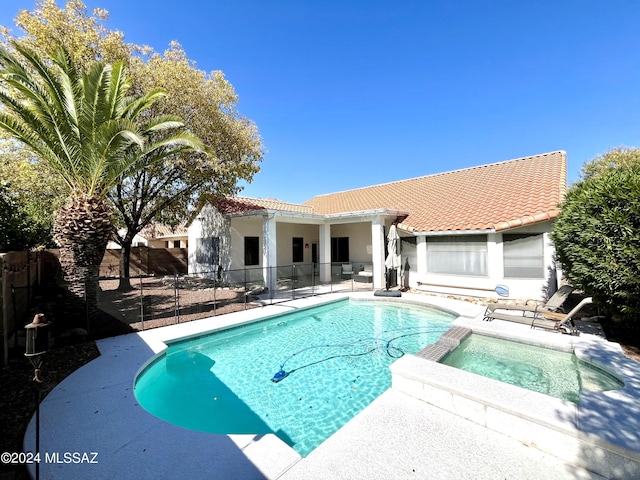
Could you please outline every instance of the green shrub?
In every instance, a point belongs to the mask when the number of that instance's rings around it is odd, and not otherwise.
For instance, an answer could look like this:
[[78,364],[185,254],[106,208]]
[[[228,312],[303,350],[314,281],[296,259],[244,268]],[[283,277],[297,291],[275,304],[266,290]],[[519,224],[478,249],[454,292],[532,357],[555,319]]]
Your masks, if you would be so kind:
[[625,321],[635,321],[640,311],[640,165],[636,164],[605,170],[574,185],[568,192],[559,217],[554,226],[552,237],[566,276],[573,285],[584,290],[587,295],[593,296],[595,301],[610,315],[620,315]]

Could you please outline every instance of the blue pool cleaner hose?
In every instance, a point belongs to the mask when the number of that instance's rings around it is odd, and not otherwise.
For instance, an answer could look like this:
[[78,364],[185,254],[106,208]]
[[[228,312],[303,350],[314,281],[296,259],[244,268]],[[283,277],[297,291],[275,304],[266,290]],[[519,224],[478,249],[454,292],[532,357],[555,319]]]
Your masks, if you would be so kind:
[[[322,344],[306,347],[292,354],[283,361],[278,372],[275,373],[271,380],[272,382],[277,383],[284,379],[294,371],[305,367],[299,367],[287,372],[284,368],[286,363],[294,357],[308,350],[322,348],[342,348],[351,347],[359,343],[367,341],[373,341],[374,347],[365,352],[354,354],[344,354],[331,356],[318,361],[313,362],[304,366],[310,366],[323,361],[339,357],[363,356],[378,350],[385,350],[388,355],[393,358],[399,358],[404,355],[404,351],[396,346],[392,345],[393,341],[401,338],[424,333],[431,333],[444,332],[448,329],[431,329],[427,332],[423,331],[414,332],[396,336],[388,340],[376,337],[366,337],[350,342],[338,344]],[[402,332],[409,330],[424,329],[430,327],[418,326],[413,326],[387,330],[380,333]]]

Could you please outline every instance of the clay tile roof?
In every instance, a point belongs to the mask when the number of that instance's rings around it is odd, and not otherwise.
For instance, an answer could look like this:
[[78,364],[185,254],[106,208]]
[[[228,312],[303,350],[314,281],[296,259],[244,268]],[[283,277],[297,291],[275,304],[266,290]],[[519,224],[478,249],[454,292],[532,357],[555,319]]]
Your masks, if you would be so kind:
[[296,213],[305,213],[310,214],[314,213],[312,207],[284,202],[273,199],[266,199],[243,197],[233,197],[223,198],[215,201],[215,206],[223,215],[240,214],[254,211],[265,210],[272,210]]
[[140,233],[141,236],[146,239],[158,238],[176,236],[184,236],[188,235],[187,227],[183,225],[172,226],[163,224],[152,224],[144,227]]
[[346,191],[317,196],[303,204],[318,214],[330,214],[386,208],[411,212],[398,227],[415,232],[486,230],[499,231],[556,218],[559,213],[558,205],[563,199],[566,192],[566,154],[562,150],[513,160]]

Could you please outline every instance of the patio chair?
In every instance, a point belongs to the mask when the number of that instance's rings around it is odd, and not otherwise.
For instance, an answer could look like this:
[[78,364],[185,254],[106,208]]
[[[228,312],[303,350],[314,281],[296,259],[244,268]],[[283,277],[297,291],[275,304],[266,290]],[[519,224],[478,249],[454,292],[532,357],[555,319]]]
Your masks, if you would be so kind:
[[490,314],[496,310],[511,310],[522,311],[525,317],[528,311],[530,313],[543,312],[554,312],[563,311],[562,308],[563,305],[575,288],[568,285],[564,285],[559,288],[549,300],[544,305],[536,304],[532,304],[528,303],[535,300],[528,300],[523,304],[499,303],[488,303],[485,315],[485,320],[489,320]]
[[353,265],[351,264],[342,264],[341,267],[341,275],[343,279],[351,279],[353,275]]
[[368,283],[372,283],[373,277],[372,265],[368,264],[370,265],[365,265],[357,274],[355,280],[361,282]]
[[536,312],[531,316],[526,316],[503,313],[492,311],[485,319],[490,320],[497,319],[519,323],[528,324],[533,328],[542,328],[548,330],[561,331],[573,334],[578,334],[572,321],[574,316],[586,305],[592,303],[592,297],[586,297],[568,313],[541,311]]

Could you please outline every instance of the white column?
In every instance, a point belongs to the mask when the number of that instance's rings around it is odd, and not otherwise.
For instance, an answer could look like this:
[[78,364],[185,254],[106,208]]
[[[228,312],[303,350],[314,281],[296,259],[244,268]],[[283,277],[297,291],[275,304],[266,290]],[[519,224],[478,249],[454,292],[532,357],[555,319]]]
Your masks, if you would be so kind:
[[489,233],[487,236],[487,266],[489,279],[493,287],[504,281],[504,269],[503,248],[502,233]]
[[275,217],[270,218],[266,215],[263,219],[263,253],[262,258],[263,272],[263,276],[265,287],[269,289],[269,291],[274,291],[276,287],[276,278],[277,256],[276,225]]
[[384,254],[384,226],[382,218],[378,217],[372,221],[372,261],[373,283],[373,288],[378,289],[385,287],[384,262],[385,261]]
[[554,289],[548,293],[551,295],[559,288],[561,283],[563,274],[561,266],[559,262],[556,264],[554,260],[555,258],[555,246],[548,232],[544,232],[543,235],[543,245],[544,265],[545,271],[544,273],[547,286]]
[[321,224],[319,227],[319,246],[320,280],[321,283],[329,283],[331,280],[331,228],[330,224]]
[[427,236],[419,236],[416,238],[417,264],[417,272],[420,279],[427,274]]

